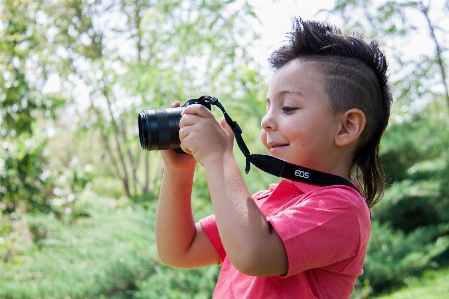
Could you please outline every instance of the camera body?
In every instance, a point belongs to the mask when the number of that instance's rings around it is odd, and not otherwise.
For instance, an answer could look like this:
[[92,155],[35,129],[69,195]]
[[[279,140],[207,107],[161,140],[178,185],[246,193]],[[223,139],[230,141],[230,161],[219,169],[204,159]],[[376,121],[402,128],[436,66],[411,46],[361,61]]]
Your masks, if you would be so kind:
[[203,96],[197,99],[190,99],[180,107],[172,108],[163,108],[151,110],[145,110],[139,113],[138,120],[139,136],[141,148],[149,151],[152,150],[158,150],[175,149],[181,152],[179,136],[179,124],[181,117],[181,113],[187,106],[195,104],[200,104],[211,110],[211,104],[209,100]]

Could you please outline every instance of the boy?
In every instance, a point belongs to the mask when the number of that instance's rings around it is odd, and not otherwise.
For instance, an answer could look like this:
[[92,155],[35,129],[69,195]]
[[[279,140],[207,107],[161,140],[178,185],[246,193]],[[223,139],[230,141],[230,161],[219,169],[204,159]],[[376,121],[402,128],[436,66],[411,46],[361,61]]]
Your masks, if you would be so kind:
[[[268,89],[265,115],[262,121],[261,140],[271,155],[294,164],[357,181],[365,198],[353,188],[341,185],[322,187],[284,179],[277,185],[251,195],[243,179],[233,155],[233,133],[223,120],[220,125],[209,110],[200,105],[189,105],[182,113],[179,135],[182,149],[191,155],[179,154],[172,150],[161,152],[165,166],[156,219],[156,239],[161,261],[177,267],[198,267],[215,264],[223,265],[213,298],[350,298],[357,276],[361,274],[370,234],[370,207],[376,203],[386,186],[378,159],[379,142],[387,124],[392,99],[386,76],[387,67],[385,57],[374,42],[368,44],[360,37],[341,35],[338,29],[325,24],[295,19],[289,43],[271,54],[270,62],[275,70]],[[194,224],[190,201],[194,171],[196,161],[204,167],[215,214]]]

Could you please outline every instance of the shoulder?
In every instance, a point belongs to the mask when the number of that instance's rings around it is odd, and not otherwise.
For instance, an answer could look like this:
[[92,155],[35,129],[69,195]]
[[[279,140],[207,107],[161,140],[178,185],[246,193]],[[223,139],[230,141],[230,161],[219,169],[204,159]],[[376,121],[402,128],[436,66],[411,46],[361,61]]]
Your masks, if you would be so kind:
[[371,216],[369,208],[361,194],[354,189],[343,185],[339,185],[325,186],[325,187],[294,182],[290,186],[294,185],[298,189],[302,191],[294,192],[293,191],[295,199],[291,200],[289,207],[307,214],[314,215],[311,217],[318,217],[318,215],[324,215],[331,218],[340,217],[349,217],[357,220],[362,227],[369,228]]
[[300,189],[304,190],[304,199],[310,201],[314,204],[321,206],[325,206],[330,209],[354,209],[358,207],[365,207],[369,210],[364,198],[361,195],[361,194],[354,189],[347,186],[341,185],[336,185],[321,187],[323,186],[312,186],[310,185],[306,188],[302,185],[295,183],[295,186]]

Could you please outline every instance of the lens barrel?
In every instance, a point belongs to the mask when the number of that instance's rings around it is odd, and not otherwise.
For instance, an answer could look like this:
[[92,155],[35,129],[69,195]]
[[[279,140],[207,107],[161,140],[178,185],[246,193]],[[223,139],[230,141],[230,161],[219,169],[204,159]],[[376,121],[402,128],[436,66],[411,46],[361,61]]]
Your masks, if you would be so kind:
[[138,120],[139,135],[141,148],[147,150],[155,150],[176,149],[180,149],[179,130],[179,124],[181,117],[181,113],[185,107],[178,107],[176,108],[166,108],[150,110],[145,110],[139,113]]

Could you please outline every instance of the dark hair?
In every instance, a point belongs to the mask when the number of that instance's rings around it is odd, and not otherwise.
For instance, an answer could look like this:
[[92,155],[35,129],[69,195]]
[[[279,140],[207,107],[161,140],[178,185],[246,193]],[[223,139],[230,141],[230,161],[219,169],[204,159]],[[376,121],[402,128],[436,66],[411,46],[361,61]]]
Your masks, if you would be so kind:
[[359,139],[358,146],[354,155],[351,171],[351,178],[359,183],[367,203],[370,208],[380,200],[386,188],[386,182],[383,170],[379,160],[379,146],[382,135],[388,123],[392,96],[388,80],[386,59],[375,40],[367,44],[361,35],[345,35],[337,28],[326,23],[311,21],[304,21],[299,18],[294,18],[292,31],[287,34],[289,41],[271,54],[269,61],[270,65],[276,70],[291,61],[297,59],[307,61],[316,62],[317,68],[324,76],[325,89],[331,101],[331,107],[334,113],[345,111],[352,108],[360,109],[366,116],[366,125]]

